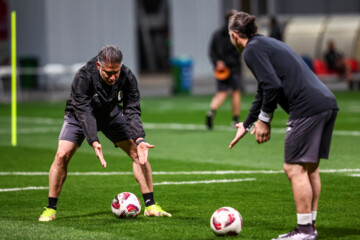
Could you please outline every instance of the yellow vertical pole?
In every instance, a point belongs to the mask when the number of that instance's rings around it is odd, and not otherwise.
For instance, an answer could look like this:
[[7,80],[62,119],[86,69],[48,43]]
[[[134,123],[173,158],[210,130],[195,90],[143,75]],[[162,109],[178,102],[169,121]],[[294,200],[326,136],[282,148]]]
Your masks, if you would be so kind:
[[17,92],[16,87],[17,81],[16,51],[16,12],[12,10],[11,15],[11,69],[12,73],[11,80],[11,142],[12,146],[16,146],[17,144],[17,118],[16,120],[17,114]]

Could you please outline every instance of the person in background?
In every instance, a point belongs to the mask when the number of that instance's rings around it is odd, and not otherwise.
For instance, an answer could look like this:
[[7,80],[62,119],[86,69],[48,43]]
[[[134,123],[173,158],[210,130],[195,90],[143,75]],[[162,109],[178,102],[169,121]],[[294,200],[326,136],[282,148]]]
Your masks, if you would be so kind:
[[270,32],[269,37],[275,38],[276,39],[280,41],[284,40],[282,38],[282,33],[280,29],[280,27],[277,20],[273,15],[270,19],[269,25],[270,27]]
[[351,67],[346,63],[346,59],[345,58],[341,53],[337,51],[334,40],[333,42],[331,39],[328,43],[328,47],[324,57],[326,62],[327,68],[331,71],[335,72],[346,79],[348,85],[351,90],[353,89],[353,76],[351,71]]
[[209,57],[214,69],[217,88],[217,92],[211,101],[209,110],[206,116],[206,125],[208,129],[212,129],[214,124],[214,118],[217,110],[222,105],[226,98],[229,90],[231,90],[232,98],[232,103],[233,125],[237,124],[240,118],[242,86],[241,71],[241,57],[240,53],[236,51],[229,38],[227,25],[229,17],[238,11],[234,10],[228,10],[225,14],[225,22],[224,26],[213,34],[210,44],[209,51]]
[[103,156],[103,150],[99,140],[97,132],[102,131],[107,138],[117,147],[121,148],[132,160],[134,176],[140,187],[145,205],[144,216],[171,217],[170,213],[165,212],[160,206],[155,203],[153,193],[152,170],[148,158],[148,149],[155,147],[145,141],[145,134],[141,120],[140,97],[136,77],[128,67],[123,64],[123,53],[115,46],[109,45],[102,48],[99,53],[77,72],[72,82],[71,93],[66,104],[64,122],[59,137],[58,148],[49,172],[49,181],[48,204],[38,221],[43,222],[55,220],[58,200],[67,175],[67,168],[70,160],[85,139],[93,149],[102,166],[106,168],[107,164]]
[[285,157],[284,170],[291,183],[297,214],[297,227],[292,231],[278,236],[275,240],[315,240],[318,236],[315,224],[321,188],[321,182],[319,172],[319,164],[321,158],[327,159],[329,156],[331,139],[338,110],[337,100],[329,89],[321,82],[301,58],[286,43],[258,34],[255,16],[242,12],[233,15],[229,21],[229,32],[231,41],[238,50],[243,52],[244,61],[258,81],[257,93],[246,120],[236,125],[238,129],[235,137],[229,145],[230,150],[249,131],[256,136],[256,141],[260,144],[270,141],[271,129],[271,122],[278,103],[289,115],[286,131],[284,152]]

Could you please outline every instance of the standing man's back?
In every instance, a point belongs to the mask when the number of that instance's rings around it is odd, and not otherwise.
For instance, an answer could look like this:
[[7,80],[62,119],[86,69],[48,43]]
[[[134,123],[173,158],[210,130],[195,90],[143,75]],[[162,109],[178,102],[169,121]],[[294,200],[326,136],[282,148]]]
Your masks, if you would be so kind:
[[[318,78],[298,55],[286,44],[278,40],[260,35],[256,35],[249,39],[246,47],[243,52],[244,60],[259,82],[258,83],[264,89],[271,90],[264,98],[262,110],[271,113],[275,110],[277,103],[290,115],[289,120],[309,116],[330,109],[337,109],[336,99],[331,92]],[[252,120],[258,119],[256,114]]]

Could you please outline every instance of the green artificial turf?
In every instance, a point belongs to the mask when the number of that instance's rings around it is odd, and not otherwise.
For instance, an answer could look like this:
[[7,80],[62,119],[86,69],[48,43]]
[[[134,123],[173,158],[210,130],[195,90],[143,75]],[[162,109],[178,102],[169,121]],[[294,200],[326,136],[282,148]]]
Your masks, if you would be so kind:
[[[145,218],[142,211],[137,219],[129,220],[117,219],[111,212],[111,201],[116,194],[126,191],[132,192],[138,196],[144,208],[140,190],[132,174],[131,160],[99,133],[108,167],[104,170],[89,144],[85,142],[72,159],[68,169],[69,173],[79,172],[122,173],[117,175],[77,175],[69,174],[59,200],[56,220],[48,223],[38,223],[38,218],[47,204],[47,190],[0,191],[0,239],[217,239],[210,229],[209,221],[212,214],[218,207],[229,206],[239,210],[245,223],[237,239],[270,239],[293,229],[296,225],[296,213],[290,184],[282,171],[283,159],[283,148],[287,115],[280,109],[276,110],[272,125],[271,141],[261,145],[257,144],[254,137],[248,134],[231,151],[227,147],[237,131],[231,127],[231,105],[228,99],[217,113],[214,130],[207,131],[203,122],[212,96],[176,96],[159,98],[143,98],[142,103],[142,115],[148,142],[154,144],[155,148],[150,150],[149,158],[154,174],[154,183],[179,182],[183,184],[154,186],[155,201],[172,214],[173,218]],[[340,108],[333,137],[330,159],[321,161],[320,169],[349,169],[349,172],[321,172],[322,190],[319,206],[317,224],[320,239],[360,239],[360,178],[359,150],[360,138],[360,92],[340,92],[336,94]],[[63,121],[64,102],[53,103],[18,103],[18,147],[12,147],[10,137],[10,104],[0,104],[0,151],[2,155],[0,162],[0,189],[48,186],[48,172],[56,151],[58,135]],[[254,95],[248,94],[243,97],[241,120],[245,119]],[[184,184],[189,181],[228,180],[251,178],[255,180],[240,182]],[[215,171],[246,171],[265,170],[261,172],[215,174]],[[39,173],[34,175],[18,175],[14,172]],[[271,169],[277,173],[268,173]]]

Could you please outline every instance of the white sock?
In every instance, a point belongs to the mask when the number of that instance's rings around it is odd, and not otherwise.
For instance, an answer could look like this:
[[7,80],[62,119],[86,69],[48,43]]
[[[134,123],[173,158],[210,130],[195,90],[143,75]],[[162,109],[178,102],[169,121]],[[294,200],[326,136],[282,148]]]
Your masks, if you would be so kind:
[[301,225],[305,225],[312,224],[312,213],[301,214],[297,213],[297,224]]
[[315,222],[316,220],[317,215],[317,211],[313,211],[311,212],[312,216],[312,221]]

